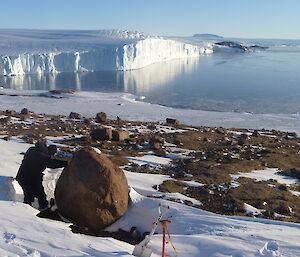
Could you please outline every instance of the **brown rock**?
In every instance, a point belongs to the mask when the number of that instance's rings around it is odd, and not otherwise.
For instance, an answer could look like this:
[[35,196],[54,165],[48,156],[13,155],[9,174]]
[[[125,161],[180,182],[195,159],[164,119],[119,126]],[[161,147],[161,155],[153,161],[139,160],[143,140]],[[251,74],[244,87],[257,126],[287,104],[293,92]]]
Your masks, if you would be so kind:
[[178,139],[174,139],[173,142],[173,144],[180,145],[182,145],[182,142]]
[[100,113],[97,113],[95,118],[98,123],[103,123],[107,121],[107,114],[103,112],[98,112]]
[[5,113],[6,115],[15,116],[18,114],[16,111],[12,110],[6,110]]
[[84,119],[83,122],[83,124],[88,125],[89,125],[93,122],[92,121],[91,119]]
[[106,128],[95,129],[91,131],[90,135],[92,139],[92,140],[96,141],[97,140],[111,140],[113,138],[112,135],[112,128],[108,127],[104,127]]
[[242,138],[241,137],[238,141],[238,145],[245,145],[246,141],[246,139]]
[[233,141],[231,140],[226,140],[225,142],[227,146],[232,145],[233,145]]
[[151,149],[158,150],[162,148],[162,144],[158,142],[156,142],[151,145]]
[[155,135],[151,137],[149,141],[150,148],[157,150],[162,148],[160,147],[162,147],[164,142],[164,138],[158,135]]
[[113,130],[112,132],[112,136],[114,141],[122,141],[129,138],[129,132],[126,130]]
[[79,226],[86,227],[93,231],[98,231],[111,224],[126,213],[128,205],[128,185],[127,180],[122,170],[115,165],[106,157],[92,148],[85,148],[76,152],[69,166],[64,169],[57,183],[55,191],[55,199],[60,213],[66,218]]
[[71,90],[56,89],[54,90],[50,90],[49,92],[53,94],[73,94],[76,92]]
[[166,121],[166,123],[176,125],[180,124],[180,123],[177,119],[167,118]]
[[30,113],[28,109],[27,108],[23,108],[20,113],[22,115],[30,115]]
[[215,131],[216,133],[221,134],[225,134],[225,130],[222,128],[217,128]]
[[81,119],[84,117],[80,114],[75,112],[72,112],[69,114],[69,118],[72,119]]
[[7,141],[11,140],[11,136],[8,135],[8,136],[3,137],[3,140]]
[[7,116],[7,117],[0,118],[0,123],[7,123],[11,121],[11,116]]
[[156,128],[156,126],[154,124],[150,124],[146,127],[151,130],[155,130]]
[[155,135],[151,137],[149,141],[150,144],[152,144],[156,142],[160,143],[164,143],[164,138],[158,135]]
[[161,157],[166,157],[167,156],[167,152],[163,149],[159,149],[155,151],[155,155]]

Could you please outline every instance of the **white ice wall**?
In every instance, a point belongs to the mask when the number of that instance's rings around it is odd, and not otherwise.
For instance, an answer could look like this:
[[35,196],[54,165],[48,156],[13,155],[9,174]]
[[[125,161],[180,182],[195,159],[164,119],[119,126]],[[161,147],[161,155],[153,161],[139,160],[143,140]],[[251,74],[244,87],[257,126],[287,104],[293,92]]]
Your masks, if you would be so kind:
[[212,52],[212,46],[203,47],[195,45],[187,44],[173,40],[158,38],[148,38],[134,43],[121,46],[107,46],[93,50],[86,51],[45,53],[37,54],[22,54],[14,56],[0,56],[0,75],[19,75],[33,73],[48,73],[71,72],[96,71],[107,70],[127,70],[138,69],[154,63],[180,58],[197,57],[202,54]]

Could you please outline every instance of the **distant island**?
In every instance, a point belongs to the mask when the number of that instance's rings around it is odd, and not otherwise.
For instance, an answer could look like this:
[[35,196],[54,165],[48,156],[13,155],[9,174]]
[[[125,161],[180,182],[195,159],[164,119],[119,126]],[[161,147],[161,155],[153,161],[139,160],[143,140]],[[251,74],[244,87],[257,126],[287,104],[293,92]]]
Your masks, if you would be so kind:
[[194,34],[193,37],[203,38],[210,39],[221,39],[225,37],[223,37],[218,35],[212,34]]

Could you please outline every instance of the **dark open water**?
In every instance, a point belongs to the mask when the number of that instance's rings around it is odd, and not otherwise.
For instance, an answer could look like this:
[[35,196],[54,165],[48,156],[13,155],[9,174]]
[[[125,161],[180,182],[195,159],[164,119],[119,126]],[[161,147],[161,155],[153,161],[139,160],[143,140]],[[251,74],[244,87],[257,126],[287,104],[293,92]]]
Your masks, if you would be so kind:
[[300,112],[300,50],[296,48],[292,49],[283,48],[281,49],[274,49],[256,53],[216,53],[198,58],[171,61],[152,65],[139,70],[122,72],[118,71],[108,71],[88,73],[69,73],[38,75],[31,75],[8,77],[0,77],[0,86],[5,88],[33,90],[67,89],[79,91],[126,92],[145,97],[144,101],[175,107],[207,110],[264,113],[295,113]]

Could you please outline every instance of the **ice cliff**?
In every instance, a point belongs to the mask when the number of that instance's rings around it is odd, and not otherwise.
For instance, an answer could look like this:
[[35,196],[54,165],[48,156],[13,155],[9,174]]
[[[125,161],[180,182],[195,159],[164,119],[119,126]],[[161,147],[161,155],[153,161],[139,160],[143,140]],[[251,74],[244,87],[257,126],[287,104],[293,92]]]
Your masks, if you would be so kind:
[[152,37],[136,32],[112,30],[92,31],[35,31],[13,30],[0,30],[0,75],[18,75],[34,73],[40,73],[81,72],[90,71],[113,70],[129,70],[138,69],[154,63],[180,58],[197,57],[202,54],[212,52],[212,44],[190,44],[171,39],[158,37]]

